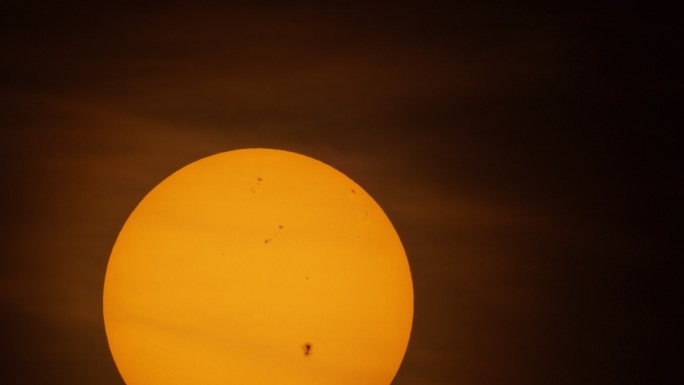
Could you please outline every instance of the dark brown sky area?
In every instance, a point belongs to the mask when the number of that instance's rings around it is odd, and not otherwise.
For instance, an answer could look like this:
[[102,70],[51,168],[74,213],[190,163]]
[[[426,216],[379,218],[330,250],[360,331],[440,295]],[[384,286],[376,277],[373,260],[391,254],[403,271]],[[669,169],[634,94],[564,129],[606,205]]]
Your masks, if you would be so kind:
[[674,121],[675,67],[677,45],[671,11],[654,6],[577,4],[555,7],[543,2],[416,2],[412,4],[334,6],[318,4],[222,6],[199,2],[158,6],[42,3],[31,1],[4,1],[0,7],[0,151],[2,158],[2,229],[0,239],[0,384],[123,385],[107,346],[102,317],[102,286],[108,257],[123,222],[148,191],[172,172],[197,159],[224,151],[248,147],[278,148],[302,153],[330,164],[361,184],[385,210],[402,238],[412,270],[415,293],[415,317],[410,345],[394,385],[585,384],[663,384],[681,363],[681,347],[674,345],[678,270],[675,266],[675,209],[681,207],[681,145],[673,134],[682,127]]

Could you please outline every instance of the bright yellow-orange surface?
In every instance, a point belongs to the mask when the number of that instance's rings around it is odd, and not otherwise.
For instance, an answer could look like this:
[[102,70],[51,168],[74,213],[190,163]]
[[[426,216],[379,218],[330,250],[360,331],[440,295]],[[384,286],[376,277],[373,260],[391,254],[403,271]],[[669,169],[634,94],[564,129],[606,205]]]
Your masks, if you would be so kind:
[[312,158],[279,150],[249,149],[226,152],[203,159],[180,169],[152,190],[135,209],[122,229],[111,254],[104,285],[104,315],[107,337],[115,361],[127,385],[269,385],[308,384],[325,385],[389,385],[398,369],[408,344],[413,314],[413,288],[407,259],[397,233],[377,203],[358,185],[338,171]]

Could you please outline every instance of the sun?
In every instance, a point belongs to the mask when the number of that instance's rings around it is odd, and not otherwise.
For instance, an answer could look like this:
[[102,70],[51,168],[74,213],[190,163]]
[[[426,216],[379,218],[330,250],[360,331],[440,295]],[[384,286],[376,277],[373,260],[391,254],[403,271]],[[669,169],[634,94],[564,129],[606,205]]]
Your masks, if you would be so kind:
[[408,261],[398,235],[382,209],[359,185],[337,170],[312,158],[286,151],[266,149],[247,149],[220,153],[185,166],[154,188],[137,206],[124,225],[116,241],[107,268],[104,287],[104,317],[107,336],[116,365],[128,385],[220,384],[261,385],[279,384],[390,385],[407,349],[413,317],[413,290]]

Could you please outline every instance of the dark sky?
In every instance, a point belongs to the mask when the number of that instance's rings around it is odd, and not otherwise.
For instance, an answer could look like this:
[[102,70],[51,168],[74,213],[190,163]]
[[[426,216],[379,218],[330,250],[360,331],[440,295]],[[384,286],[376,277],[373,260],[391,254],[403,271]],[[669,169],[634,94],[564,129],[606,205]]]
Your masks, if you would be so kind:
[[649,4],[576,3],[553,7],[546,2],[424,2],[339,6],[303,3],[220,6],[205,2],[168,2],[162,6],[73,4],[66,2],[4,1],[0,8],[0,151],[2,158],[2,227],[0,247],[0,382],[6,384],[123,385],[107,346],[102,317],[102,287],[109,254],[124,221],[147,192],[172,172],[197,159],[224,151],[249,147],[279,148],[312,156],[344,172],[367,190],[388,214],[403,241],[412,270],[415,293],[414,325],[408,351],[393,385],[580,384],[628,384],[663,383],[681,364],[681,347],[675,345],[675,309],[680,307],[675,262],[675,219],[681,222],[681,143],[675,138],[675,91],[681,90],[681,68],[672,11]]

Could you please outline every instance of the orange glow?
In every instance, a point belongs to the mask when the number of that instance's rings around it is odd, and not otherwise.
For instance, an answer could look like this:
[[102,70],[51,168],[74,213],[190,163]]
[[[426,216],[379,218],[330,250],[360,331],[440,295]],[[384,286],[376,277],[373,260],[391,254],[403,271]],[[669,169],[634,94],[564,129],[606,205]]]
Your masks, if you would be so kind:
[[107,335],[115,361],[127,385],[221,384],[260,385],[281,384],[382,385],[391,384],[407,348],[413,316],[413,288],[406,256],[396,232],[381,208],[362,188],[340,172],[316,160],[290,152],[262,149],[250,149],[221,153],[190,164],[167,178],[147,195],[130,216],[119,235],[109,260],[104,289],[104,316]]

